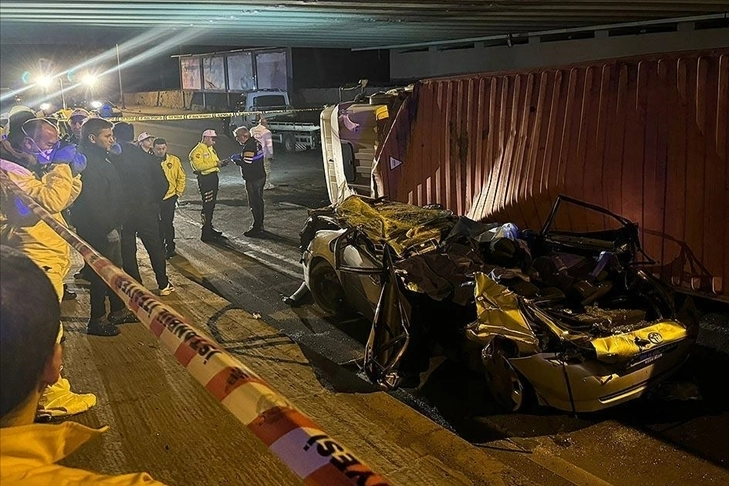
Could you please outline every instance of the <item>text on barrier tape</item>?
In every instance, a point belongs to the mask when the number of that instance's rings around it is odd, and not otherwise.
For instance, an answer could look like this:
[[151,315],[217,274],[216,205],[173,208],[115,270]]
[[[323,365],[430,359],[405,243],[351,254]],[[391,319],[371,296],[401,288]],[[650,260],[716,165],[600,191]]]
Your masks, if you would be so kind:
[[301,108],[303,109],[285,110],[247,111],[207,113],[174,114],[164,115],[141,115],[114,117],[107,117],[104,119],[114,122],[122,121],[127,122],[161,121],[197,120],[230,118],[238,116],[254,115],[259,116],[263,115],[270,116],[280,114],[291,114],[299,112],[321,111],[323,108]]
[[321,427],[298,411],[284,398],[253,372],[208,337],[189,325],[185,318],[162,302],[152,293],[59,222],[0,171],[0,182],[13,192],[15,196],[82,255],[84,259],[139,319],[175,357],[199,383],[255,434],[261,441],[307,484],[318,485],[354,484],[360,486],[379,486],[388,484],[385,479],[371,470],[342,445],[322,431]]

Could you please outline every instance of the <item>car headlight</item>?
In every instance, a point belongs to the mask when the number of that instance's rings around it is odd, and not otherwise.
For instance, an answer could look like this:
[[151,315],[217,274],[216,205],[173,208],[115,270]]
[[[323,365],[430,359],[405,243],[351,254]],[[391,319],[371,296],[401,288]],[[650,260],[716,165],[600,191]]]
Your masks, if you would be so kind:
[[92,107],[97,109],[101,107],[102,105],[103,104],[99,101],[93,101],[91,104]]

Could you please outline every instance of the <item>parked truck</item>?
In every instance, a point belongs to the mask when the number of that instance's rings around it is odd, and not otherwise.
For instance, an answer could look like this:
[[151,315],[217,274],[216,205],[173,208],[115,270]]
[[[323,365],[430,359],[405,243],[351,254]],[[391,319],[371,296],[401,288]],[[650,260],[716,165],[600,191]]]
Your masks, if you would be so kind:
[[[562,194],[593,203],[638,223],[645,252],[656,261],[645,267],[679,290],[729,302],[729,288],[726,283],[729,261],[729,48],[611,60],[518,72],[488,73],[422,80],[409,88],[370,98],[369,103],[343,103],[325,109],[321,115],[323,159],[331,202],[337,202],[354,193],[421,205],[439,203],[459,214],[478,220],[510,221],[521,227],[539,229],[557,195]],[[557,223],[566,231],[595,231],[604,223],[576,210]]]
[[274,143],[281,144],[286,152],[302,151],[319,147],[320,141],[319,110],[295,110],[291,104],[288,92],[280,90],[256,90],[243,93],[235,104],[238,115],[231,117],[228,127],[228,133],[232,135],[233,130],[240,126],[253,127],[261,117],[267,118]]

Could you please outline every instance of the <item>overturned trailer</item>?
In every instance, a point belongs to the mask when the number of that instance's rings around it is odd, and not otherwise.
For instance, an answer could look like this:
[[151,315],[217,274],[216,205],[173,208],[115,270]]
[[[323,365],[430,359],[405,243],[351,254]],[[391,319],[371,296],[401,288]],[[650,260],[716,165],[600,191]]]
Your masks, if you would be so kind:
[[[490,73],[424,80],[407,89],[370,98],[370,103],[343,103],[322,112],[322,141],[324,161],[332,203],[356,193],[420,205],[436,203],[475,220],[511,221],[522,227],[537,227],[546,217],[557,194],[564,194],[598,205],[638,223],[643,248],[657,261],[647,269],[678,289],[729,302],[729,290],[725,277],[729,269],[729,172],[726,159],[729,148],[729,48],[604,61],[514,73]],[[566,230],[590,232],[603,223],[579,209],[572,209],[556,222]]]

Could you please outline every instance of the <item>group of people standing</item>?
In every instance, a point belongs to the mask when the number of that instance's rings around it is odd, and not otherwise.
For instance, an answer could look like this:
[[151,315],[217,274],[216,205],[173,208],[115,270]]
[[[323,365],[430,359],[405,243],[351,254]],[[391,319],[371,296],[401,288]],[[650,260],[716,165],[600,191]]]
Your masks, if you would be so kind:
[[[144,132],[135,137],[132,125],[93,117],[83,110],[74,110],[69,121],[70,132],[63,139],[55,120],[37,116],[26,108],[14,111],[0,133],[0,171],[65,227],[68,218],[75,231],[94,249],[141,283],[136,253],[138,236],[148,252],[160,295],[168,295],[175,290],[166,272],[166,259],[176,256],[174,218],[177,201],[185,190],[186,176],[179,158],[167,153],[167,141]],[[73,393],[67,380],[61,377],[63,327],[60,321],[60,303],[64,295],[64,280],[71,266],[70,247],[64,239],[33,213],[5,182],[0,189],[0,258],[3,267],[0,282],[0,306],[2,313],[0,420],[2,479],[18,485],[30,479],[51,484],[65,480],[81,482],[106,482],[117,484],[158,484],[145,473],[110,477],[54,464],[82,443],[103,432],[69,422],[53,425],[32,423],[42,415],[58,417],[81,412],[97,404],[95,395]],[[258,236],[264,232],[263,190],[267,188],[267,175],[272,157],[270,134],[261,129],[257,139],[243,126],[234,133],[242,151],[221,161],[213,148],[217,137],[214,130],[205,130],[201,142],[190,152],[190,163],[197,176],[203,207],[202,241],[210,241],[221,235],[212,225],[220,168],[231,161],[241,168],[253,221],[245,236]],[[83,275],[90,281],[91,312],[85,331],[91,335],[112,336],[119,334],[117,325],[138,319],[90,267]],[[264,119],[258,127],[266,128]]]
[[[80,109],[73,111],[69,121],[70,132],[63,140],[54,119],[38,117],[29,109],[19,109],[9,117],[5,138],[0,149],[3,172],[53,215],[56,220],[65,225],[68,218],[78,234],[100,253],[141,283],[136,251],[136,237],[141,239],[150,257],[160,295],[168,295],[175,290],[167,275],[166,259],[175,255],[174,228],[170,229],[174,215],[174,200],[184,192],[186,179],[179,159],[166,153],[166,142],[142,132],[135,140],[133,126],[124,122],[115,123],[93,116]],[[20,206],[11,192],[3,186],[0,225],[0,243],[19,249],[44,269],[62,297],[63,281],[70,267],[70,250],[68,244],[42,221]],[[90,282],[91,313],[85,329],[88,334],[106,336],[119,335],[118,324],[136,321],[135,317],[95,272],[87,267],[80,274]],[[108,297],[109,313],[105,306]]]
[[267,119],[261,118],[257,126],[249,129],[243,126],[236,128],[233,133],[236,140],[241,146],[241,152],[224,159],[219,158],[214,148],[217,141],[217,133],[212,129],[208,129],[203,132],[201,141],[191,151],[189,155],[190,164],[197,179],[199,191],[202,199],[201,221],[202,225],[201,238],[202,242],[212,242],[221,237],[222,232],[214,228],[212,222],[218,194],[220,168],[232,162],[240,167],[242,177],[245,183],[248,202],[252,217],[252,226],[243,234],[248,237],[260,237],[265,233],[264,222],[264,206],[263,191],[274,187],[270,182],[270,169],[273,158],[273,149],[271,133],[267,127]]

